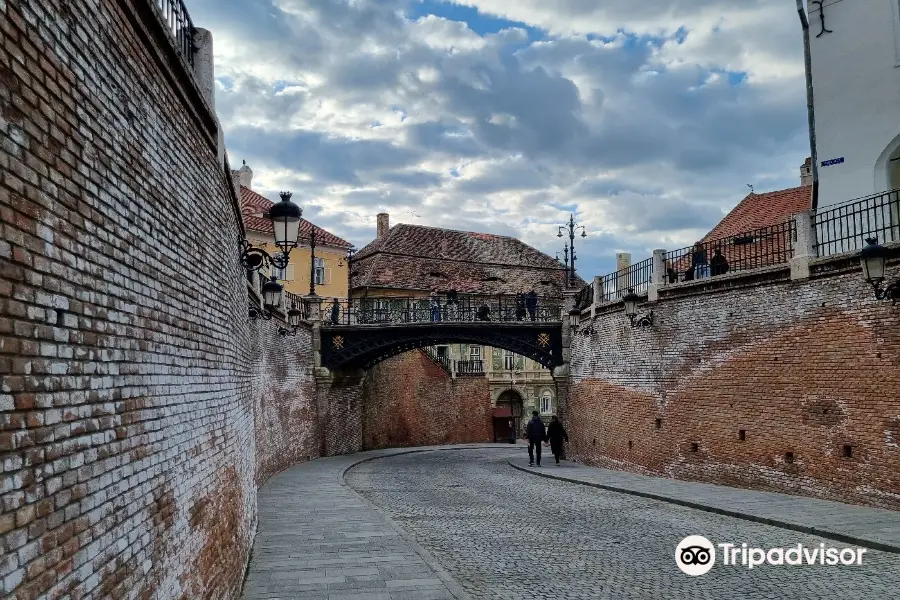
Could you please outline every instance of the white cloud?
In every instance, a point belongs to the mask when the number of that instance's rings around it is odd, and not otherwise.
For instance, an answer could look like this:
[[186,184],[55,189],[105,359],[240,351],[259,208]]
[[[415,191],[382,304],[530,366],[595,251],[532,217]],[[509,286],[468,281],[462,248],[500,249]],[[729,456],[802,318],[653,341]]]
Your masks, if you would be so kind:
[[[213,30],[218,78],[217,103],[233,162],[246,158],[263,190],[293,189],[316,222],[362,246],[374,237],[374,214],[388,209],[393,220],[517,235],[551,254],[563,248],[555,229],[574,207],[592,235],[579,244],[579,268],[585,278],[614,268],[614,250],[631,250],[637,259],[654,248],[686,246],[704,233],[747,192],[747,182],[762,190],[794,185],[806,150],[804,93],[799,25],[793,8],[781,0],[748,0],[739,4],[722,0],[565,0],[465,0],[460,3],[551,33],[537,42],[519,25],[481,36],[465,23],[434,15],[403,17],[416,0],[187,0],[195,23]],[[747,73],[742,85],[732,86],[729,73]]]

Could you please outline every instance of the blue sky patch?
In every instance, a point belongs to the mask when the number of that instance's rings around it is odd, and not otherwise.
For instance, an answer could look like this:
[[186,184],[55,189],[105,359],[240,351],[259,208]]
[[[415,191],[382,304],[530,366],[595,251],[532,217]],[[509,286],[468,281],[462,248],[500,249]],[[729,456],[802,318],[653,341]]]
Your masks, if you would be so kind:
[[412,4],[406,16],[412,20],[431,15],[458,22],[465,22],[470,29],[482,37],[486,35],[493,34],[505,29],[514,28],[524,29],[528,35],[528,43],[547,38],[544,31],[521,22],[504,19],[480,12],[477,8],[442,0],[426,0]]

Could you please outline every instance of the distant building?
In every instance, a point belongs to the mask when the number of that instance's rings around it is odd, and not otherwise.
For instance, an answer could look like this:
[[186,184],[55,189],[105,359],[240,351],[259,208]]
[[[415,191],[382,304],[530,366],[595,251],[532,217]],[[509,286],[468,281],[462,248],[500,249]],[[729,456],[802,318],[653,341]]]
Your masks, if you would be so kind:
[[[389,214],[382,213],[377,216],[377,237],[353,258],[350,295],[356,299],[370,300],[379,310],[392,311],[392,305],[411,297],[427,304],[430,294],[435,291],[442,295],[452,290],[462,294],[512,295],[533,290],[541,297],[561,297],[565,288],[566,270],[557,260],[513,237],[404,224],[389,227]],[[428,349],[429,354],[457,376],[486,376],[490,380],[499,441],[506,440],[508,423],[512,421],[517,435],[523,426],[522,417],[536,409],[548,419],[556,409],[555,388],[550,370],[527,358],[501,349],[469,344],[445,344]],[[575,287],[586,285],[576,277]]]
[[[309,294],[311,276],[315,277],[317,295],[327,299],[336,298],[343,299],[348,298],[349,279],[347,253],[350,243],[304,219],[300,228],[300,245],[290,253],[290,261],[285,269],[267,271],[266,276],[274,275],[283,284],[286,292],[302,296]],[[279,251],[274,244],[274,233],[271,221],[263,216],[274,203],[251,189],[253,172],[246,164],[232,173],[239,185],[242,214],[249,242],[264,249],[271,254]],[[316,261],[314,275],[310,248],[307,241],[314,227],[316,232]]]

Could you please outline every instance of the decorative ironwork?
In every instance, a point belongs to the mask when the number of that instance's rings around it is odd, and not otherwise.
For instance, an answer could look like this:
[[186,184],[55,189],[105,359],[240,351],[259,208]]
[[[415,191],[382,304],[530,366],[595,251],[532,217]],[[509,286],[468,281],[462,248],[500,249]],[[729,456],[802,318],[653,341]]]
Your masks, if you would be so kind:
[[194,41],[195,28],[183,0],[156,0],[161,17],[173,35],[176,43],[176,49],[193,68],[196,49]]
[[485,372],[484,367],[484,360],[470,360],[466,361],[456,361],[456,371],[458,375],[484,375]]
[[250,307],[248,315],[249,319],[254,321],[257,320],[270,320],[273,318],[273,314],[266,310],[255,307]]
[[[440,344],[470,343],[508,350],[531,359],[548,368],[552,368],[562,364],[562,324],[548,331],[546,325],[527,323],[482,324],[470,323],[442,323],[438,324],[400,324],[389,327],[323,327],[321,331],[323,352],[322,365],[330,368],[353,367],[368,368],[389,357],[408,351]],[[543,340],[542,344],[538,343],[539,336]]]
[[356,298],[331,302],[325,326],[380,326],[392,324],[433,323],[526,322],[551,323],[562,322],[562,297],[521,294],[517,296],[503,295],[490,296],[480,295],[462,295],[451,292],[445,295],[410,298]]
[[574,215],[570,214],[570,220],[566,225],[558,226],[558,237],[563,238],[564,232],[568,232],[569,242],[568,247],[570,254],[567,259],[567,288],[574,285],[576,273],[575,268],[575,263],[577,258],[574,246],[575,233],[580,229],[582,238],[586,237],[586,228],[581,225],[577,225],[574,219]]
[[422,350],[432,361],[441,366],[443,370],[449,374],[451,371],[451,358],[445,354],[441,355],[432,347],[427,347],[422,349]]
[[816,37],[818,38],[827,33],[833,33],[832,30],[827,29],[825,19],[823,0],[812,0],[812,4],[818,4],[819,6],[820,17],[822,30]]

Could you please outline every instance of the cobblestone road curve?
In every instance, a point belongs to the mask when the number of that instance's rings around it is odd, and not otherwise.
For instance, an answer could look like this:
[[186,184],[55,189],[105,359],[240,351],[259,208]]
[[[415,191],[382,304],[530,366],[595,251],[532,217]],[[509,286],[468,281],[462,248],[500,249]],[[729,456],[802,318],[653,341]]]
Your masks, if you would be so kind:
[[875,599],[893,597],[900,586],[900,555],[867,550],[861,566],[764,566],[749,570],[745,567],[722,566],[720,557],[710,573],[693,579],[679,571],[674,560],[676,545],[688,535],[703,535],[715,543],[730,542],[764,548],[803,546],[847,547],[839,542],[641,498],[529,475],[505,464],[512,451],[487,449],[416,453],[366,462],[351,469],[345,477],[349,485],[390,516],[436,559],[475,599],[682,599],[691,600],[733,598],[764,599]]

